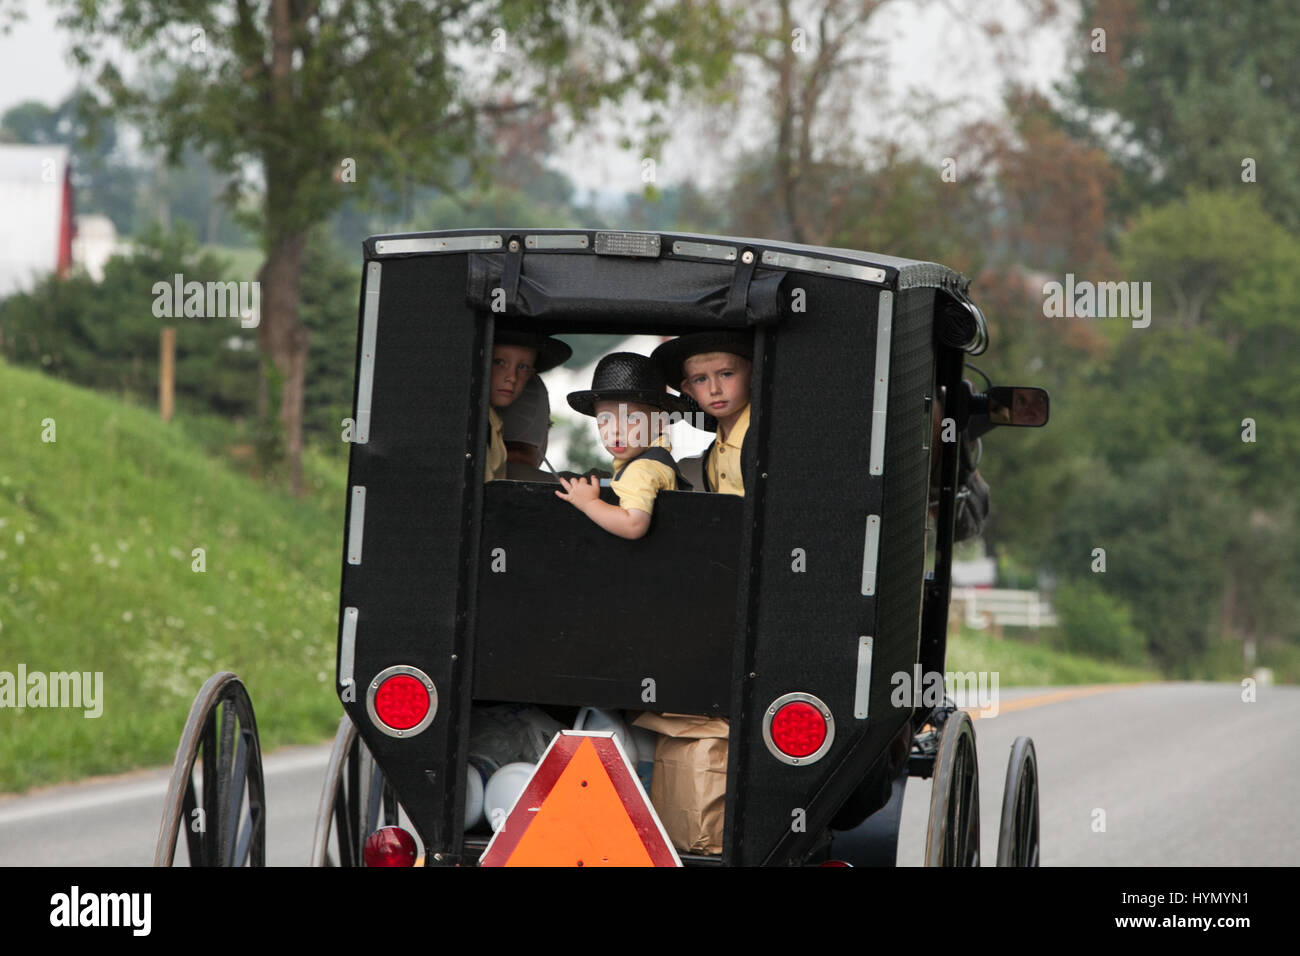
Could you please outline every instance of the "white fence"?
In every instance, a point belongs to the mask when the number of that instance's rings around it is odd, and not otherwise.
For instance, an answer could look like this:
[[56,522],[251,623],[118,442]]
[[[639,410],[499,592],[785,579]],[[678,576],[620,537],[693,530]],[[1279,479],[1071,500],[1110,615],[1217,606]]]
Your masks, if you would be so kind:
[[952,592],[952,611],[960,613],[968,628],[983,629],[991,625],[998,627],[1006,626],[1036,628],[1053,626],[1058,623],[1049,603],[1041,597],[1038,591],[1001,589],[953,587]]

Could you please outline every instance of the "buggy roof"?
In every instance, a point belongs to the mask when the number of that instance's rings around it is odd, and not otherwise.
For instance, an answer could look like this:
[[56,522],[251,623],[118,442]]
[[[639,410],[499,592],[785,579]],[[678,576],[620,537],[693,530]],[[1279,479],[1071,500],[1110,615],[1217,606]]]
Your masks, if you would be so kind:
[[[675,239],[711,245],[732,246],[751,246],[802,255],[816,254],[821,257],[848,261],[879,267],[897,276],[898,288],[936,287],[964,298],[971,280],[956,271],[936,262],[910,259],[867,251],[804,244],[750,237],[723,236],[697,233],[647,230],[631,230],[624,234],[670,236]],[[387,240],[444,237],[464,237],[488,234],[513,235],[571,235],[618,231],[575,227],[571,228],[529,227],[522,228],[482,227],[370,236],[362,243],[367,259],[377,256],[376,244]],[[589,245],[585,250],[577,249],[567,250],[574,253],[593,252]]]
[[898,273],[899,288],[934,287],[967,292],[970,279],[944,265],[930,261],[908,259],[879,253],[835,247],[820,246],[754,238],[699,237],[689,234],[693,238],[709,241],[754,245],[802,254],[811,253],[851,260],[892,270]]
[[[946,343],[977,355],[988,345],[987,322],[969,295],[970,279],[941,264],[863,251],[762,239],[673,232],[600,230],[576,228],[502,228],[482,227],[367,237],[363,245],[366,260],[461,252],[469,255],[469,299],[484,308],[501,287],[508,287],[509,313],[570,323],[569,331],[589,331],[609,321],[609,307],[616,303],[624,324],[656,322],[660,333],[689,331],[691,326],[774,322],[781,311],[777,290],[786,274],[817,274],[901,293],[913,289],[934,289],[944,299],[936,331]],[[655,269],[642,268],[638,263],[654,263]],[[742,249],[756,253],[747,260]]]

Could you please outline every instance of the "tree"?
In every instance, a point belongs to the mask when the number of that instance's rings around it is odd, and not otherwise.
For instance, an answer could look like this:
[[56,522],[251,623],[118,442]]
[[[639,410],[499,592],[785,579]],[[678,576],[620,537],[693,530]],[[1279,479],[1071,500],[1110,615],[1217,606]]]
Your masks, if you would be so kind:
[[324,229],[316,229],[311,233],[304,264],[301,308],[302,320],[310,333],[312,342],[306,379],[304,431],[308,437],[335,451],[342,448],[343,420],[353,415],[352,402],[361,273],[354,257],[346,257],[327,240]]
[[[1060,91],[1073,106],[1075,131],[1106,147],[1126,174],[1126,188],[1116,196],[1118,212],[1131,213],[1141,202],[1162,203],[1189,189],[1247,188],[1262,192],[1266,205],[1293,231],[1300,227],[1300,182],[1292,173],[1294,147],[1300,140],[1300,59],[1294,54],[1300,43],[1300,9],[1290,0],[1245,0],[1231,4],[1204,0],[1084,0],[1076,33],[1073,70]],[[1104,30],[1105,51],[1098,49],[1097,29]],[[1252,161],[1250,180],[1244,180],[1246,159]]]
[[[825,161],[803,172],[798,181],[801,208],[806,212],[806,241],[822,245],[859,249],[940,262],[971,275],[979,270],[983,260],[985,214],[976,192],[941,181],[937,167],[896,147],[888,149],[883,160],[874,166]],[[785,237],[788,233],[782,196],[786,194],[780,164],[770,153],[752,153],[743,158],[724,206],[727,231],[740,235]]]
[[[1133,622],[1146,637],[1148,649],[1166,673],[1184,677],[1199,674],[1206,653],[1219,633],[1218,619],[1223,599],[1224,572],[1220,558],[1228,550],[1240,547],[1243,504],[1215,462],[1188,449],[1174,447],[1159,456],[1115,469],[1097,460],[1081,473],[1072,493],[1063,500],[1052,528],[1054,563],[1064,581],[1089,581],[1131,609]],[[1096,570],[1097,549],[1105,550],[1105,571]]]
[[1026,269],[1041,270],[1059,276],[1070,271],[1081,277],[1107,271],[1114,265],[1107,245],[1111,238],[1106,198],[1116,184],[1117,174],[1107,154],[1067,131],[1059,114],[1042,95],[1016,86],[1003,97],[1007,122],[978,121],[964,128],[960,137],[969,156],[965,161],[966,177],[989,194],[991,238],[994,250],[990,258]]
[[[914,15],[928,7],[939,7],[945,16],[962,25],[966,36],[982,36],[995,42],[1006,32],[997,22],[977,22],[978,4],[929,0],[779,0],[774,4],[738,4],[734,36],[730,42],[736,51],[738,68],[732,73],[733,99],[740,106],[750,105],[749,89],[762,98],[764,140],[759,160],[746,165],[764,169],[762,203],[773,219],[773,232],[797,242],[827,245],[836,236],[852,230],[861,206],[841,203],[845,190],[898,161],[897,137],[880,131],[902,116],[911,127],[928,129],[936,121],[944,106],[918,108],[924,99],[909,95],[906,106],[891,108],[881,69],[888,46],[874,29],[892,13]],[[1049,0],[1028,3],[1029,29],[1055,17],[1055,5]],[[926,158],[928,173],[939,180],[946,149]],[[865,128],[872,132],[865,143],[857,132]],[[1003,56],[1001,63],[1016,63],[1016,56]]]
[[[651,1],[575,0],[560,7],[521,0],[427,3],[410,0],[235,0],[64,0],[61,22],[75,34],[74,55],[110,98],[111,108],[137,120],[148,143],[163,146],[174,161],[188,144],[202,150],[229,180],[232,202],[244,191],[259,190],[262,198],[251,224],[263,240],[262,307],[258,339],[263,358],[259,404],[265,416],[277,404],[295,493],[300,493],[305,379],[310,336],[299,314],[302,266],[309,233],[354,193],[417,182],[446,187],[456,159],[482,159],[482,124],[558,104],[580,121],[597,105],[634,92],[653,108],[649,137],[663,137],[664,107],[674,90],[718,81],[729,59],[714,39],[725,34],[722,15],[713,2],[672,9]],[[128,81],[102,50],[109,39],[152,63],[165,82],[160,90]],[[519,97],[494,95],[495,81],[508,81]]]
[[[1108,391],[1128,395],[1122,403],[1098,405],[1099,446],[1110,460],[1118,462],[1160,453],[1171,444],[1188,445],[1231,467],[1235,484],[1260,507],[1286,499],[1293,480],[1288,472],[1300,455],[1300,388],[1291,369],[1277,359],[1300,351],[1300,326],[1292,311],[1300,288],[1300,243],[1269,217],[1254,193],[1193,191],[1185,198],[1140,212],[1120,246],[1124,274],[1152,283],[1151,328],[1136,331],[1123,324],[1111,327],[1116,352],[1101,385]],[[1246,417],[1263,433],[1258,441],[1241,440]]]
[[0,338],[6,358],[14,363],[35,366],[52,375],[84,386],[119,392],[147,405],[156,401],[158,382],[159,328],[164,323],[176,327],[176,385],[178,404],[224,415],[248,414],[252,407],[248,397],[255,383],[256,367],[250,352],[237,345],[251,343],[251,335],[236,318],[178,316],[160,321],[152,309],[151,287],[163,280],[170,290],[174,274],[183,274],[188,281],[215,282],[224,278],[220,258],[200,251],[186,229],[165,233],[155,227],[137,236],[129,253],[112,256],[105,265],[103,282],[97,283],[82,271],[66,279],[50,275],[29,292],[17,293],[0,302]]
[[[1300,459],[1300,388],[1290,367],[1278,357],[1300,353],[1300,324],[1294,318],[1294,302],[1300,296],[1300,243],[1263,211],[1258,193],[1192,190],[1182,199],[1142,209],[1120,243],[1119,262],[1124,276],[1151,282],[1151,326],[1134,330],[1127,322],[1104,327],[1111,346],[1103,360],[1086,369],[1079,385],[1091,394],[1087,415],[1053,422],[1097,460],[1063,493],[1056,524],[1091,522],[1095,546],[1105,546],[1135,619],[1156,645],[1191,634],[1197,638],[1178,654],[1171,643],[1161,655],[1167,663],[1190,660],[1221,636],[1238,645],[1240,658],[1299,639],[1295,540],[1300,537],[1294,505],[1294,464]],[[1057,569],[1077,568],[1080,550],[1089,546],[1082,526],[1057,538]],[[1184,589],[1189,581],[1205,594],[1197,597]],[[1094,473],[1122,475],[1104,482]]]
[[1156,207],[1143,207],[1121,241],[1121,253],[1131,275],[1151,281],[1159,297],[1162,327],[1194,328],[1209,320],[1219,332],[1232,333],[1232,325],[1214,321],[1212,303],[1244,275],[1257,276],[1263,271],[1273,271],[1278,254],[1295,243],[1265,211],[1258,192],[1190,188],[1182,197]]

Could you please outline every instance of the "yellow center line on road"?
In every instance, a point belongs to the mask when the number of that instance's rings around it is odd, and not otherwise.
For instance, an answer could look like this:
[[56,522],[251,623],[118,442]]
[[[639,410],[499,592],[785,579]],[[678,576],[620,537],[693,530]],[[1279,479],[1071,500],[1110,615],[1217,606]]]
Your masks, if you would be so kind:
[[[1111,691],[1143,686],[1146,682],[1136,683],[1093,685],[1071,688],[1051,693],[1036,695],[998,704],[996,710],[990,717],[995,717],[1004,713],[1041,706],[1051,703],[1090,696]],[[972,719],[979,719],[984,716],[982,708],[960,708],[968,713]]]

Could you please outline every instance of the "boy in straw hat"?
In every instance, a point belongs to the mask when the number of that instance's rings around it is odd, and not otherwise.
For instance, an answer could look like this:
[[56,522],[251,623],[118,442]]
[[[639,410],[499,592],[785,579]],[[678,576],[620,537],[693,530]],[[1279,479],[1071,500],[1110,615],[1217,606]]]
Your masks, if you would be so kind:
[[717,437],[705,454],[702,473],[705,491],[744,495],[742,471],[743,448],[749,429],[750,386],[752,369],[752,339],[744,333],[721,330],[688,334],[666,342],[655,349],[652,358],[658,362],[667,380],[692,399],[717,422]]
[[594,371],[592,389],[570,393],[567,397],[570,406],[582,414],[595,417],[602,443],[614,460],[611,487],[620,500],[617,506],[601,501],[598,479],[560,478],[562,489],[555,494],[575,506],[604,529],[626,539],[639,539],[647,533],[658,491],[690,488],[671,455],[671,444],[665,431],[670,413],[681,413],[687,406],[683,400],[668,393],[661,370],[649,357],[621,351],[602,358]]
[[508,407],[523,393],[525,387],[534,374],[544,372],[563,364],[572,354],[571,347],[559,340],[538,334],[515,330],[497,329],[494,340],[489,401],[489,442],[485,471],[485,481],[506,478],[508,453],[502,432],[503,422],[498,410]]

